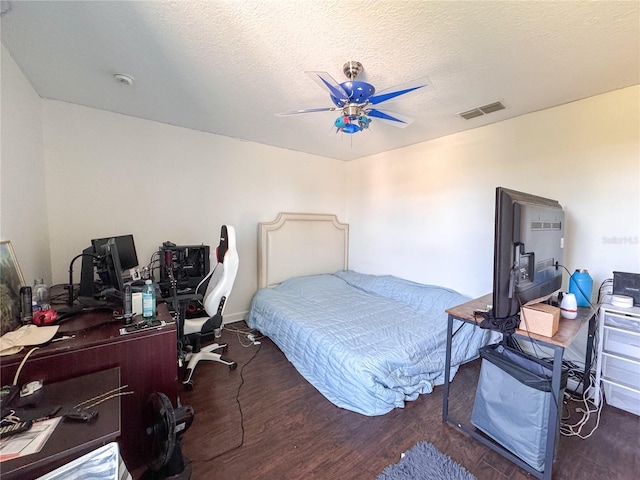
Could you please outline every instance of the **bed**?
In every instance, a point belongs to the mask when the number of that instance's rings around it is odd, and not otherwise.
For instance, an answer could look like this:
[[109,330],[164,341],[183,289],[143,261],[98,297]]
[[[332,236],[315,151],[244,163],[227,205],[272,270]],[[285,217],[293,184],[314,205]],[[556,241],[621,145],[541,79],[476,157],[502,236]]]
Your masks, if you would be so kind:
[[[348,270],[348,225],[339,222],[335,215],[281,213],[276,220],[259,224],[258,280],[259,288],[252,300],[246,324],[267,336],[275,343],[304,378],[330,401],[339,407],[370,416],[381,415],[431,391],[444,381],[446,322],[445,309],[466,302],[468,298],[448,288],[420,284],[389,275],[371,275]],[[454,325],[451,378],[455,375],[460,364],[477,358],[478,349],[488,343],[489,331],[461,322]]]

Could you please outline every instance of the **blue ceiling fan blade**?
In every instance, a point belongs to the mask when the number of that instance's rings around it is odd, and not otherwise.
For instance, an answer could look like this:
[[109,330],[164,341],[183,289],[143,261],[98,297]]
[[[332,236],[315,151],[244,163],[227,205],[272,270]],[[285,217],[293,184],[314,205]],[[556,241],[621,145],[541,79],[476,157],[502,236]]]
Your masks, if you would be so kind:
[[340,100],[348,100],[349,96],[342,86],[326,72],[314,71],[308,71],[304,72],[309,76],[324,89],[330,93],[334,97]]
[[302,114],[318,112],[331,111],[339,110],[338,109],[337,107],[324,107],[322,108],[313,108],[300,110],[288,111],[289,112],[276,113],[275,115],[279,117],[301,114]]
[[378,109],[372,109],[365,112],[368,116],[380,119],[386,123],[400,128],[403,128],[412,123],[414,119],[409,117],[390,112],[386,112]]
[[394,99],[402,95],[405,95],[409,93],[414,92],[427,87],[431,87],[431,83],[427,77],[383,90],[369,99],[369,103],[374,105]]

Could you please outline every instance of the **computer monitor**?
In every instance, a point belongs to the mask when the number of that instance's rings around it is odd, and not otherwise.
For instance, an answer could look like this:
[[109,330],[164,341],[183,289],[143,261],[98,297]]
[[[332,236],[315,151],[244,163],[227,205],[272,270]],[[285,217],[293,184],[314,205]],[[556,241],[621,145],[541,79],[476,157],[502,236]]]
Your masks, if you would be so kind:
[[83,250],[81,275],[79,292],[79,296],[85,299],[92,298],[100,296],[103,288],[101,285],[96,285],[96,271],[100,279],[100,283],[112,284],[110,278],[103,261],[95,257],[97,254],[98,258],[106,253],[104,248],[111,239],[113,239],[118,253],[118,258],[120,266],[120,276],[123,277],[123,271],[138,266],[138,262],[134,239],[132,234],[90,240],[91,246]]
[[127,235],[116,236],[97,239],[93,239],[91,242],[95,253],[100,254],[100,250],[110,239],[114,239],[117,247],[121,268],[127,270],[138,266],[138,260],[133,235],[129,234]]
[[122,274],[122,268],[120,262],[120,257],[118,247],[115,238],[110,238],[101,248],[99,254],[104,256],[103,263],[103,268],[101,277],[102,285],[105,290],[112,289],[122,292],[124,291],[124,282]]
[[550,295],[562,287],[562,267],[564,248],[564,211],[560,203],[554,200],[499,187],[496,189],[493,294],[493,304],[491,316],[497,319],[507,319],[518,314],[521,306],[532,300]]

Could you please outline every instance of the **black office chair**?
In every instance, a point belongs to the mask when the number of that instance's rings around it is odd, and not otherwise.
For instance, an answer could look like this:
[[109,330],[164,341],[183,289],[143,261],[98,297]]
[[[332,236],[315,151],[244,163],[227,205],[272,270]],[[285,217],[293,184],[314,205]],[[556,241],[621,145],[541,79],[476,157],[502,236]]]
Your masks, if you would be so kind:
[[[232,369],[237,368],[237,363],[221,355],[218,351],[227,352],[227,344],[219,344],[215,342],[205,346],[201,345],[203,340],[214,336],[216,330],[221,328],[226,301],[233,287],[239,264],[234,226],[223,225],[221,229],[220,242],[216,250],[216,263],[203,283],[208,281],[204,296],[194,295],[178,295],[174,294],[167,300],[177,307],[179,313],[177,317],[179,338],[180,360],[182,364],[187,363],[183,384],[186,389],[191,389],[193,385],[192,380],[193,373],[198,363],[202,360],[220,362]],[[196,318],[187,318],[187,311],[189,304],[195,300],[201,302],[207,315]]]

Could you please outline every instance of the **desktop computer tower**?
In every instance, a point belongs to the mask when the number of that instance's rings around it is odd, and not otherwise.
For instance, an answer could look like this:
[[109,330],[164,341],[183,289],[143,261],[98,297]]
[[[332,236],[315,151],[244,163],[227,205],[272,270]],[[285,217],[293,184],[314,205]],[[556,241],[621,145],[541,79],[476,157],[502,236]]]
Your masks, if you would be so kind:
[[[207,245],[193,245],[181,246],[173,244],[169,242],[165,242],[159,249],[160,263],[160,280],[158,284],[164,297],[169,296],[171,288],[171,276],[176,283],[176,288],[179,293],[195,293],[196,288],[209,272],[210,268],[210,247]],[[204,293],[205,285],[203,285],[201,290],[196,293]]]

